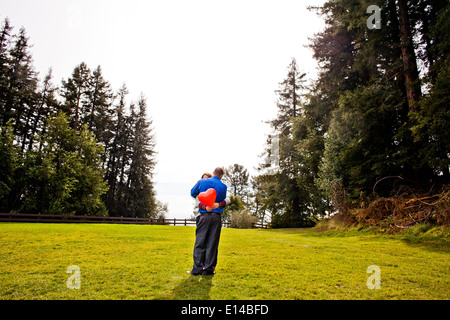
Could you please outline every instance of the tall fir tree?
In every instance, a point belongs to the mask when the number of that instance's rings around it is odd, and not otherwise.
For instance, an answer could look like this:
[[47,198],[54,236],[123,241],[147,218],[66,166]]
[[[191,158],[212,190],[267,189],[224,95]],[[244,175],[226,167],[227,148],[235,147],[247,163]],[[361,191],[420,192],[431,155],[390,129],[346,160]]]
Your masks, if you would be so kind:
[[118,191],[120,187],[119,182],[120,173],[124,172],[122,164],[127,161],[122,161],[127,158],[127,127],[125,110],[126,112],[126,97],[128,93],[128,90],[125,84],[118,91],[119,102],[115,108],[115,113],[112,118],[110,124],[113,137],[107,154],[108,158],[106,166],[105,180],[108,182],[109,188],[105,202],[112,216],[119,215],[121,210],[117,201],[118,195]]
[[[92,73],[90,77],[89,86],[87,90],[88,99],[83,106],[83,116],[81,121],[83,124],[87,124],[87,128],[94,133],[97,140],[107,148],[111,142],[112,134],[109,124],[111,123],[111,118],[113,114],[112,105],[114,96],[111,89],[109,82],[105,80],[102,74],[102,70],[99,65]],[[103,159],[103,163],[107,160]]]
[[61,109],[69,116],[73,130],[78,130],[81,126],[80,117],[86,117],[86,115],[82,113],[85,109],[85,107],[88,103],[89,95],[91,71],[88,67],[86,63],[82,62],[80,65],[76,66],[71,76],[67,80],[63,80],[62,83],[61,94],[65,101]]
[[230,193],[234,196],[239,196],[245,203],[249,185],[249,174],[247,170],[243,165],[238,164],[234,164],[224,168],[224,174],[223,181],[228,185],[228,189]]
[[9,70],[10,62],[9,51],[11,39],[12,29],[13,29],[10,24],[9,19],[6,18],[3,22],[0,32],[0,126],[5,126],[9,116],[11,115],[7,111],[7,106],[9,87]]
[[305,88],[304,83],[306,74],[298,71],[298,66],[295,58],[292,58],[291,62],[288,67],[288,74],[285,80],[280,83],[280,89],[276,90],[278,96],[277,105],[278,113],[277,117],[270,122],[273,128],[284,135],[288,136],[291,132],[290,120],[298,116],[302,113],[301,104],[302,99],[301,94],[304,93]]
[[137,103],[138,109],[136,114],[133,108],[130,116],[135,118],[131,121],[133,134],[131,144],[132,147],[127,179],[127,190],[124,196],[124,200],[129,214],[133,217],[151,217],[154,212],[156,207],[155,194],[152,181],[153,175],[153,171],[155,164],[155,138],[152,132],[152,121],[147,118],[147,104],[146,99],[142,94]]
[[[300,162],[299,154],[296,148],[296,143],[293,138],[292,124],[295,119],[302,116],[304,112],[303,105],[303,95],[305,92],[304,80],[305,74],[298,71],[298,67],[295,59],[293,59],[288,67],[288,73],[286,79],[280,83],[280,89],[276,91],[278,98],[277,104],[278,112],[277,118],[273,119],[270,123],[275,132],[279,133],[279,154],[274,156],[278,156],[280,169],[272,178],[265,179],[266,183],[260,184],[261,187],[268,187],[264,192],[270,201],[274,200],[279,203],[274,205],[270,205],[272,217],[272,226],[276,227],[291,226],[304,226],[310,224],[310,215],[305,201],[306,195],[304,191],[300,187],[298,183],[298,178],[300,167]],[[284,210],[273,210],[280,207]]]
[[59,103],[57,100],[57,92],[58,88],[52,83],[52,69],[50,68],[42,83],[40,90],[38,92],[38,100],[34,112],[30,118],[29,122],[30,130],[30,136],[29,140],[28,149],[30,151],[34,149],[34,142],[37,140],[39,143],[39,151],[42,147],[42,143],[36,138],[45,133],[47,124],[46,120],[55,116],[60,108]]

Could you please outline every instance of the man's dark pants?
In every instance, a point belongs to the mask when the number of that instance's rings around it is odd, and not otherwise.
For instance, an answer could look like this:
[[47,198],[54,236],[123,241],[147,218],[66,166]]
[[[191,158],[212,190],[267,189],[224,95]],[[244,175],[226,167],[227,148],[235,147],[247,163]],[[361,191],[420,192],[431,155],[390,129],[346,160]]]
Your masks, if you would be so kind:
[[195,241],[193,257],[194,263],[191,274],[199,274],[204,272],[206,274],[213,274],[213,268],[216,264],[217,260],[218,248],[222,223],[221,222],[221,214],[212,212],[210,213],[202,213],[197,222],[196,235],[196,241]]

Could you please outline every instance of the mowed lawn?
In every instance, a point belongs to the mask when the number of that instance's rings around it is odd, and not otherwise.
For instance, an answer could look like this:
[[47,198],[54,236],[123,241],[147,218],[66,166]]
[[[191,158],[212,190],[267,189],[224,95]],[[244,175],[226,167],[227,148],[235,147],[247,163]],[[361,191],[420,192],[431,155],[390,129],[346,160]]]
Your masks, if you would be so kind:
[[[348,233],[318,232],[314,229],[256,230],[222,229],[217,270],[216,275],[195,277],[185,273],[192,268],[192,254],[196,227],[90,224],[58,224],[0,223],[0,299],[254,299],[450,299],[450,248],[448,242],[442,241],[410,243],[399,238],[352,232]],[[81,289],[68,289],[66,282],[70,276],[67,272],[67,267],[77,265],[81,273]],[[380,289],[368,289],[367,284],[367,268],[374,264],[380,268]]]

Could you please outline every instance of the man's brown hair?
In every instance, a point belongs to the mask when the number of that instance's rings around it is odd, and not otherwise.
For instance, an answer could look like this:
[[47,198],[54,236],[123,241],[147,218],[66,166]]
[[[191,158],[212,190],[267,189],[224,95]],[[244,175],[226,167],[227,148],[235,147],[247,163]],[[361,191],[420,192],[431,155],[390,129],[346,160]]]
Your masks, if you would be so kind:
[[213,172],[213,175],[220,177],[223,176],[224,172],[222,168],[221,167],[217,167]]

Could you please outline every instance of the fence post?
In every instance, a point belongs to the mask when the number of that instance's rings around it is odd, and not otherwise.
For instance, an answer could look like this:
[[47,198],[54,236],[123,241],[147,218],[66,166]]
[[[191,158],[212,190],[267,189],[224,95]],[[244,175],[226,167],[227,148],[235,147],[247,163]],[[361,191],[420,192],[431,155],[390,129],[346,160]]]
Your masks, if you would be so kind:
[[176,224],[176,218],[174,218],[174,227]]

